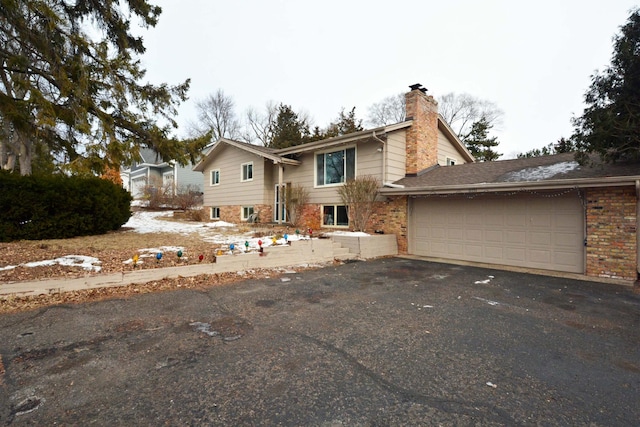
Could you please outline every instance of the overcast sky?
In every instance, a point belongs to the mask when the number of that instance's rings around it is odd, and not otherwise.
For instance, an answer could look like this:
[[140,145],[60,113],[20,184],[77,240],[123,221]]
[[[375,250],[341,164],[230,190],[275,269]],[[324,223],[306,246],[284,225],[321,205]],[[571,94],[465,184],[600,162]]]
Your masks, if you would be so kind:
[[196,119],[195,102],[220,89],[234,100],[239,116],[250,106],[262,110],[267,101],[281,102],[308,113],[316,125],[323,127],[338,116],[339,110],[355,107],[358,118],[366,118],[368,106],[388,96],[407,91],[410,84],[422,83],[435,98],[450,92],[466,93],[495,103],[504,113],[503,125],[492,133],[501,141],[498,150],[508,159],[521,152],[540,147],[572,134],[571,117],[582,114],[584,93],[590,85],[590,75],[610,64],[613,37],[625,22],[636,3],[631,0],[541,0],[534,2],[507,0],[457,0],[333,1],[246,0],[226,1],[198,0],[150,0],[164,9],[159,24],[143,33],[147,51],[142,60],[150,82],[176,84],[191,78],[190,99],[179,109],[180,136],[186,135],[182,126]]

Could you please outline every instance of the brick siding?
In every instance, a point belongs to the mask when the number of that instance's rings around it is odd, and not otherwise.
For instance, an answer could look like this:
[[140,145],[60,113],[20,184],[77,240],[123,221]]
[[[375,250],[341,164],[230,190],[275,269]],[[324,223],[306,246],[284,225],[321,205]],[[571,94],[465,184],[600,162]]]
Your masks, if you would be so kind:
[[[220,212],[220,220],[231,223],[241,223],[242,211],[243,206],[249,206],[247,205],[231,205],[229,206],[219,206]],[[273,222],[273,207],[270,205],[253,205],[254,212],[259,212],[259,216],[258,221],[261,223],[269,223]],[[210,215],[210,206],[207,209],[207,215]]]
[[637,205],[635,188],[631,187],[624,188],[595,188],[586,190],[586,233],[587,237],[586,260],[586,275],[607,278],[616,278],[634,280],[638,279],[637,264],[637,253],[638,249],[637,234]]
[[406,105],[406,117],[413,120],[412,126],[407,130],[406,137],[406,175],[414,175],[427,168],[437,164],[438,120],[438,112],[437,103],[433,97],[427,95],[416,88],[405,95]]

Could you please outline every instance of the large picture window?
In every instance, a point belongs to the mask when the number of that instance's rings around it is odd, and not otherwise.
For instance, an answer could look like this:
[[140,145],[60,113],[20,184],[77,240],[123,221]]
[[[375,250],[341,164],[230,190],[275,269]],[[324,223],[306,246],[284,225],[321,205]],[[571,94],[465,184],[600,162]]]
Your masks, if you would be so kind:
[[343,205],[325,205],[322,207],[323,219],[323,226],[341,226],[348,227],[348,214],[347,207]]
[[316,154],[316,186],[334,185],[344,183],[346,180],[355,178],[355,147],[335,151]]

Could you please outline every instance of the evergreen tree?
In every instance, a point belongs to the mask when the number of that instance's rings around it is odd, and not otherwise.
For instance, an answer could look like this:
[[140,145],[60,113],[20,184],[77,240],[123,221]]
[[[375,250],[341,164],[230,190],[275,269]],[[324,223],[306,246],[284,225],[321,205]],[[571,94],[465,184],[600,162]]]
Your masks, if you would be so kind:
[[361,119],[356,119],[355,114],[355,107],[354,107],[345,115],[344,107],[340,112],[337,120],[329,125],[325,134],[325,138],[334,137],[343,135],[364,130]]
[[586,106],[582,116],[573,120],[575,128],[573,137],[578,151],[578,160],[585,161],[588,153],[597,153],[604,161],[613,162],[619,160],[640,160],[640,12],[637,8],[630,16],[626,24],[621,27],[621,33],[614,38],[614,51],[610,65],[603,73],[592,75],[592,85],[585,95]]
[[[138,58],[145,50],[142,39],[131,32],[133,24],[151,28],[157,24],[161,9],[145,0],[62,1],[58,0],[0,0],[0,168],[13,169],[18,161],[21,174],[26,175],[32,173],[32,162],[38,144],[46,145],[57,161],[65,163],[71,172],[100,173],[108,166],[116,167],[138,157],[140,147],[152,147],[166,160],[172,159],[184,164],[188,159],[189,148],[194,156],[200,147],[171,137],[171,132],[177,125],[173,119],[178,104],[186,99],[189,81],[173,87],[165,84],[157,86],[139,82],[146,76]],[[198,145],[204,142],[193,140]]]
[[275,148],[285,148],[302,144],[307,141],[310,135],[309,131],[309,127],[306,121],[299,119],[298,114],[293,111],[290,105],[279,104],[277,116],[273,125],[273,137],[268,147]]
[[562,137],[555,143],[550,143],[540,149],[533,149],[524,153],[517,154],[517,158],[525,158],[545,156],[550,155],[562,153],[566,153],[575,151],[575,144],[569,139]]
[[484,116],[472,124],[468,137],[464,141],[467,148],[476,159],[480,161],[493,161],[498,159],[502,155],[491,148],[497,147],[499,144],[496,137],[489,138],[488,133],[492,126]]

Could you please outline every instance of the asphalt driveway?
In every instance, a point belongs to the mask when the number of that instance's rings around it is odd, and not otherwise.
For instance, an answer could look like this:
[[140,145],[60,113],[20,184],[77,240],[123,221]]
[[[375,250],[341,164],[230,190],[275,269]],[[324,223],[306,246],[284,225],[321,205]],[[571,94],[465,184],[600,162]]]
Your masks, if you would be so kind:
[[89,304],[57,306],[36,311],[0,316],[0,425],[294,425],[298,426],[411,425],[637,425],[640,415],[640,295],[620,286],[394,258],[349,264],[225,286],[153,294]]

